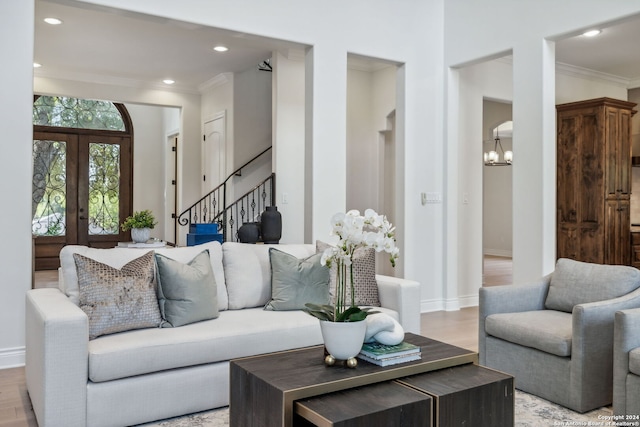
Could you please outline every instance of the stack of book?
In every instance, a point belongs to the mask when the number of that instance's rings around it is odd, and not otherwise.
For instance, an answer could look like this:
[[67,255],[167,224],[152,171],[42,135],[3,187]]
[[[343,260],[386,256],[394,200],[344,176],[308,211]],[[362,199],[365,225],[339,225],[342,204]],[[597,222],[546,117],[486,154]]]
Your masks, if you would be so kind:
[[388,366],[421,359],[421,350],[418,346],[405,342],[395,345],[386,345],[375,342],[373,343],[365,343],[357,357],[368,362],[381,366]]

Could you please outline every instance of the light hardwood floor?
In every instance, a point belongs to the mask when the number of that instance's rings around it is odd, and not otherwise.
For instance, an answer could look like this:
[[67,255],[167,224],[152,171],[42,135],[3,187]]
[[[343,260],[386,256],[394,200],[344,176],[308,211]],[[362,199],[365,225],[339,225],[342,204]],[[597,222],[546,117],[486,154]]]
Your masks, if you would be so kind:
[[[477,352],[478,342],[477,334],[478,322],[478,307],[467,307],[457,311],[440,311],[421,314],[421,330],[423,335],[440,341],[472,350]],[[26,387],[24,368],[14,368],[10,369],[0,370],[0,427],[37,427],[31,404]],[[492,257],[498,259],[489,259],[485,264],[483,281],[485,286],[491,286],[510,283],[510,259]],[[36,272],[36,287],[57,287],[57,272],[52,271]]]

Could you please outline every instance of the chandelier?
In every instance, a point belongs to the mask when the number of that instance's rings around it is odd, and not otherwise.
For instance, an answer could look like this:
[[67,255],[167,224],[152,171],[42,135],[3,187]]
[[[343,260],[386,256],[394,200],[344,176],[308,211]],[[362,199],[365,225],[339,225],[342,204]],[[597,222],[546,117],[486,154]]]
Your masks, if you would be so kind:
[[[496,135],[494,145],[494,150],[484,153],[484,164],[487,166],[508,166],[512,165],[513,156],[513,152],[509,150],[508,151],[504,151],[503,147],[502,147],[498,132],[498,128],[496,128]],[[499,148],[504,160],[502,163],[500,160],[500,155],[498,151],[498,147]]]

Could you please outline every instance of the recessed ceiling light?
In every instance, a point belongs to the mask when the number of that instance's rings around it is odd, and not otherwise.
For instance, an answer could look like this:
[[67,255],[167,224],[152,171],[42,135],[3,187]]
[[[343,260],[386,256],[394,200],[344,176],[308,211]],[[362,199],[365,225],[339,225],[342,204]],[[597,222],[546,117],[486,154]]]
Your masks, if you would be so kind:
[[42,66],[40,63],[34,62],[33,64],[33,68],[38,68]]
[[163,82],[164,83],[168,85],[171,85],[175,83],[175,81],[171,79],[164,79]]
[[59,18],[47,17],[49,18],[45,18],[44,21],[45,22],[51,25],[58,25],[62,24],[62,20],[58,19]]
[[583,36],[588,37],[593,37],[599,35],[601,32],[601,30],[595,29],[596,30],[591,30],[583,33]]
[[220,46],[216,46],[212,49],[218,52],[225,52],[229,50],[229,48],[225,46],[219,45]]

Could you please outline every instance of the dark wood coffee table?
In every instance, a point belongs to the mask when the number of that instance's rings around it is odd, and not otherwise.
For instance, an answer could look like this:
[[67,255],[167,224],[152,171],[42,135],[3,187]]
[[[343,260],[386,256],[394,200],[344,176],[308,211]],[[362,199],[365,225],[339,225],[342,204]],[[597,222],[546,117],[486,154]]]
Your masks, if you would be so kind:
[[317,346],[232,360],[230,364],[230,427],[261,426],[284,426],[288,427],[293,425],[294,401],[344,390],[392,380],[461,365],[477,363],[477,353],[414,334],[406,333],[405,341],[421,346],[422,356],[421,360],[385,367],[377,366],[360,360],[356,369],[339,366],[328,367],[324,363],[324,346]]

